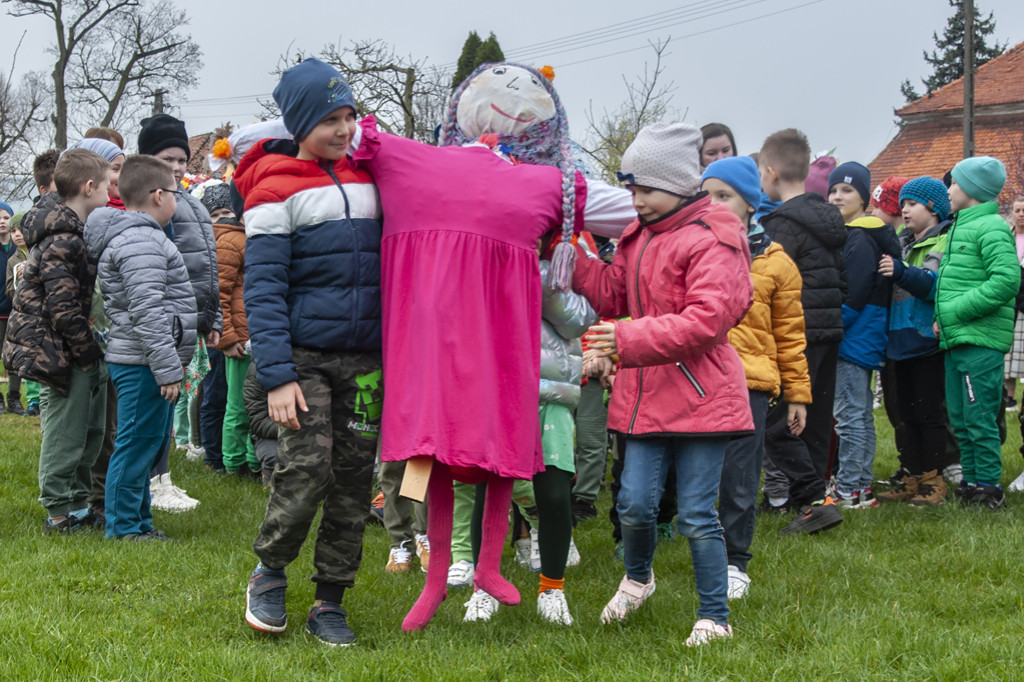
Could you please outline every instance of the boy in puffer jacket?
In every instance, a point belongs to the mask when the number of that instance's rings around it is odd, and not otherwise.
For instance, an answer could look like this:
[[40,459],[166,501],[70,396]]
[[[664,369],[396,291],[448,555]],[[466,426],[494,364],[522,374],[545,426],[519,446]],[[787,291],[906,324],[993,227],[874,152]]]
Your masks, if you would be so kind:
[[754,424],[754,434],[733,439],[727,446],[719,491],[719,517],[723,527],[729,566],[729,599],[744,598],[751,582],[747,570],[755,524],[755,504],[764,452],[765,432],[770,411],[785,411],[788,428],[797,437],[806,425],[807,404],[811,402],[811,384],[805,356],[804,316],[801,301],[802,280],[795,264],[780,245],[773,242],[752,217],[761,201],[761,186],[757,164],[750,157],[730,157],[717,160],[708,166],[702,177],[702,189],[710,194],[712,202],[727,205],[747,227],[747,238],[751,253],[751,277],[754,289],[754,302],[747,314],[728,334],[729,342],[738,352],[744,368]]
[[196,300],[182,256],[164,231],[177,206],[176,196],[181,192],[166,161],[140,155],[126,158],[118,183],[127,211],[105,207],[92,214],[86,226],[85,239],[90,255],[98,261],[98,277],[110,328],[105,356],[118,399],[118,429],[106,479],[105,509],[107,537],[138,541],[171,539],[152,525],[149,471],[169,446],[174,407],[183,373],[195,350],[197,335]]
[[878,503],[871,489],[871,477],[875,455],[876,439],[873,416],[872,371],[884,368],[892,282],[878,273],[878,264],[884,254],[899,259],[901,248],[893,228],[877,218],[864,215],[870,203],[871,182],[869,169],[859,163],[848,162],[838,166],[829,176],[829,202],[839,208],[847,227],[848,237],[843,249],[849,288],[842,307],[843,339],[839,346],[834,407],[836,433],[840,436],[835,488],[836,503],[840,507],[862,509],[877,507]]
[[631,316],[631,320],[593,326],[592,348],[619,355],[622,364],[609,407],[609,427],[626,437],[626,455],[617,505],[622,531],[626,574],[600,616],[603,623],[623,621],[652,595],[656,587],[652,567],[657,534],[656,517],[669,463],[675,462],[679,534],[688,537],[699,598],[698,620],[686,642],[689,647],[732,636],[727,603],[728,573],[723,532],[714,507],[727,443],[734,436],[751,434],[753,426],[741,361],[725,335],[745,314],[751,302],[749,251],[742,224],[727,207],[713,205],[705,192],[700,192],[699,153],[702,137],[697,128],[685,123],[657,123],[642,129],[623,156],[620,178],[632,192],[638,219],[624,232],[611,266],[578,254],[572,288],[584,294],[602,317]]
[[935,304],[935,329],[941,347],[945,352],[945,383],[948,416],[961,449],[962,480],[954,495],[966,504],[975,504],[994,509],[1005,506],[1005,496],[1000,484],[1002,472],[1001,449],[997,417],[1002,408],[1004,355],[1011,349],[1014,325],[1014,298],[1019,289],[1021,276],[1013,238],[1007,225],[998,215],[997,198],[1006,180],[1005,168],[999,160],[985,156],[965,159],[954,167],[948,193],[954,217],[945,254],[939,268]]

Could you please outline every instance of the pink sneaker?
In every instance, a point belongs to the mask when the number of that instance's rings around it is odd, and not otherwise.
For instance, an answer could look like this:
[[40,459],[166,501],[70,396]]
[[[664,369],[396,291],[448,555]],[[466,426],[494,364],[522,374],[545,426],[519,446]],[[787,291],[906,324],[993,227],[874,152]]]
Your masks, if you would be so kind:
[[685,643],[688,647],[696,647],[718,638],[731,638],[733,634],[732,627],[727,625],[722,626],[709,619],[700,619],[694,626],[690,635],[687,639]]
[[624,621],[627,615],[641,606],[655,590],[655,578],[652,570],[649,582],[645,584],[633,580],[624,575],[616,593],[603,610],[600,617],[601,622],[607,624],[617,621]]

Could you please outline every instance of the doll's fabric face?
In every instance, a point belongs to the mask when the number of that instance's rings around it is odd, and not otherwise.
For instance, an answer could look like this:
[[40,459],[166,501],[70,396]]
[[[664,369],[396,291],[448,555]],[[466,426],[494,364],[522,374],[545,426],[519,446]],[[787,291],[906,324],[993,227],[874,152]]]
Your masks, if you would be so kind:
[[518,135],[534,124],[553,118],[556,113],[554,101],[539,77],[522,68],[509,65],[499,64],[478,74],[462,93],[456,112],[459,126],[468,138],[474,139],[485,133],[496,133],[500,135]]

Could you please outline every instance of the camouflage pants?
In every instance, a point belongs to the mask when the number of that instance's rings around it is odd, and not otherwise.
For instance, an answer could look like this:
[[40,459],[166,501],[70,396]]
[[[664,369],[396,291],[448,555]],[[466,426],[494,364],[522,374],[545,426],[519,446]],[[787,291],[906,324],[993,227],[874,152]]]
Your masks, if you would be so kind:
[[314,551],[314,582],[351,587],[361,560],[363,533],[371,496],[371,481],[381,414],[382,394],[381,358],[379,354],[349,353],[294,349],[293,354],[301,388],[309,411],[298,415],[300,426],[298,430],[279,429],[278,459],[264,521],[253,547],[262,564],[270,568],[281,569],[297,557],[320,504],[324,506]]

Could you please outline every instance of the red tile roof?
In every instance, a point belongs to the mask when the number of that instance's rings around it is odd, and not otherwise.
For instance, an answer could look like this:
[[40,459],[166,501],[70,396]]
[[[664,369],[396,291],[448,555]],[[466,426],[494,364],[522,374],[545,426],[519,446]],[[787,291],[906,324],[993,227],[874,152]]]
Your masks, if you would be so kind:
[[[975,73],[975,108],[1000,105],[1024,103],[1024,43],[1020,43],[998,57],[979,67]],[[963,107],[964,90],[963,79],[961,78],[897,110],[896,114],[902,118],[919,114],[961,111]]]
[[211,152],[215,134],[213,132],[193,136],[189,138],[190,154],[190,158],[186,169],[188,173],[202,175],[211,175],[211,171],[208,164],[207,155]]

